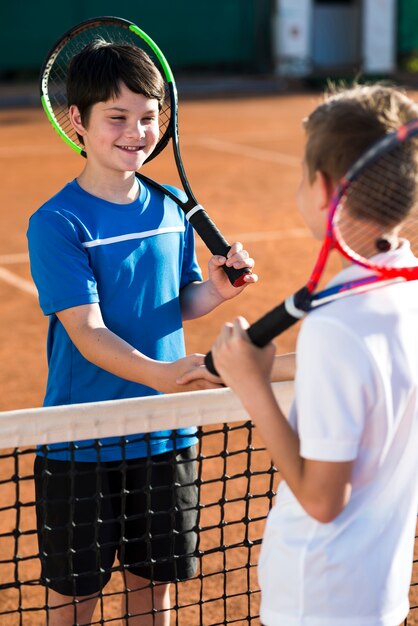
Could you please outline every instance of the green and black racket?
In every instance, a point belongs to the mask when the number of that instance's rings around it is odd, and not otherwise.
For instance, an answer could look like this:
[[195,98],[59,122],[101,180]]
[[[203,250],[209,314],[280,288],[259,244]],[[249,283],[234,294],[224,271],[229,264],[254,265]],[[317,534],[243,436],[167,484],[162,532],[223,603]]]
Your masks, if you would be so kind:
[[[148,54],[162,75],[165,83],[166,95],[165,101],[159,116],[159,139],[155,149],[147,161],[156,157],[166,146],[171,138],[179,179],[188,200],[182,201],[172,192],[152,179],[138,173],[138,177],[170,197],[185,213],[188,220],[206,245],[212,254],[226,256],[230,246],[206,212],[196,199],[189,185],[180,154],[178,128],[178,101],[176,85],[172,71],[163,53],[151,38],[136,25],[125,19],[105,16],[88,20],[74,27],[63,35],[54,45],[45,60],[41,70],[40,81],[41,101],[49,121],[62,139],[75,151],[86,158],[86,154],[69,119],[66,91],[66,80],[71,59],[89,43],[98,38],[110,42],[133,45],[142,49]],[[222,266],[232,284],[237,287],[244,283],[244,276],[252,271],[248,268],[238,269]]]

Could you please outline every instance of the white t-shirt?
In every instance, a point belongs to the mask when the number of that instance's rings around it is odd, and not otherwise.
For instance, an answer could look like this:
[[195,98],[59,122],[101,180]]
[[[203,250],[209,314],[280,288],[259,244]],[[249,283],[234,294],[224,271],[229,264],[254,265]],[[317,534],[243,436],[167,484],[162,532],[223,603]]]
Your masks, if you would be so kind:
[[[343,512],[331,523],[323,524],[308,516],[295,498],[285,482],[280,484],[275,506],[268,517],[259,564],[259,578],[262,592],[261,621],[266,626],[398,626],[407,615],[418,498],[418,281],[393,285],[336,301],[309,314],[302,326],[297,345],[297,371],[295,385],[295,400],[288,420],[300,436],[302,456],[307,459],[327,461],[354,461],[351,498]],[[339,274],[332,282],[341,283],[365,275],[365,269],[352,265]],[[399,250],[392,252],[403,266],[405,255],[411,255],[406,242]]]

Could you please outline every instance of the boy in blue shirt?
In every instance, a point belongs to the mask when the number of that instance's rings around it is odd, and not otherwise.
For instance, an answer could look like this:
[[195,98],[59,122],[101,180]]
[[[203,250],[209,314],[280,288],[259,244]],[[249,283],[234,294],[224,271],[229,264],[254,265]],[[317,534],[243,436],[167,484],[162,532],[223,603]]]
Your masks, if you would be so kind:
[[[231,286],[221,266],[253,267],[254,262],[238,242],[233,245],[227,257],[212,257],[209,262],[209,279],[203,282],[195,254],[193,233],[181,209],[169,197],[139,181],[135,174],[153,150],[159,138],[158,114],[164,98],[164,80],[145,53],[132,47],[96,41],[89,45],[73,59],[68,76],[69,117],[88,154],[83,172],[31,216],[28,233],[31,270],[44,314],[49,316],[48,351],[49,374],[44,405],[48,406],[153,395],[185,390],[175,382],[184,372],[203,363],[201,355],[185,356],[182,320],[200,317],[243,290]],[[38,451],[35,466],[38,526],[43,579],[48,587],[49,626],[90,623],[98,596],[110,577],[114,559],[117,552],[128,592],[124,613],[131,615],[127,623],[169,625],[169,582],[193,576],[197,503],[195,476],[194,428],[127,437],[122,448],[119,438],[54,445]],[[211,388],[218,385],[202,380],[188,384],[187,389]],[[257,282],[256,274],[245,277],[246,284]]]

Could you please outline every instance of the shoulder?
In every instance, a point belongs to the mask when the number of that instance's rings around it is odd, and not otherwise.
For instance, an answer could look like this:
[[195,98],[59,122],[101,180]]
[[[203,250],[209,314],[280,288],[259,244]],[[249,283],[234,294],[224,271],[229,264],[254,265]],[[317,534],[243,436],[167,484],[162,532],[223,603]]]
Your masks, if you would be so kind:
[[375,314],[375,295],[378,290],[359,294],[355,294],[335,300],[311,311],[302,323],[302,327],[306,333],[317,334],[325,334],[332,333],[335,337],[339,336],[344,337],[351,337],[354,341],[359,337],[367,333],[372,326]]
[[166,199],[170,201],[175,205],[177,200],[182,203],[187,202],[187,197],[186,193],[173,185],[165,184],[161,184],[146,177],[138,177],[142,190],[148,194],[150,198],[157,201]]
[[174,186],[168,185],[164,185],[164,188],[171,192],[180,202],[186,202],[187,200],[187,196],[185,192]]
[[74,201],[76,200],[77,191],[75,185],[75,180],[66,185],[42,204],[32,215],[30,219],[40,215],[64,212],[69,206],[74,205]]
[[[349,335],[353,333],[352,325],[347,321],[351,318],[341,306],[342,300],[328,304],[317,309],[313,309],[302,322],[301,333],[304,337],[321,339],[322,336],[327,336],[330,332],[335,337]],[[344,315],[340,315],[340,309]]]
[[49,199],[42,205],[30,216],[29,221],[27,234],[29,243],[42,242],[47,239],[63,237],[73,239],[75,235],[79,239],[79,222],[74,213],[74,208],[80,204],[76,190],[73,185],[70,183]]
[[145,207],[148,214],[152,212],[155,216],[159,214],[163,215],[163,221],[171,224],[173,221],[177,224],[182,226],[183,230],[188,232],[193,230],[186,216],[186,213],[181,204],[187,202],[187,196],[185,192],[172,185],[165,185],[156,184],[156,186],[146,180],[140,179],[141,189],[139,200],[141,205]]
[[373,317],[369,314],[362,315],[354,314],[351,303],[348,310],[343,306],[348,304],[348,298],[327,305],[310,313],[303,321],[297,342],[298,363],[302,361],[308,364],[320,364],[318,373],[319,377],[324,367],[328,370],[345,366],[353,367],[364,375],[371,367],[371,357],[369,347],[366,339],[373,330]]

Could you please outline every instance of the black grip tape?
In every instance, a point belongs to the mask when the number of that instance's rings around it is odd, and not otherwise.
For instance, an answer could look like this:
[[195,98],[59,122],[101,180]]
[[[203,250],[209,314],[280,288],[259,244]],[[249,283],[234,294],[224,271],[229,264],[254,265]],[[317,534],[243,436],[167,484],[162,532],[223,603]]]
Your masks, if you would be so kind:
[[[253,344],[259,347],[263,347],[268,344],[271,340],[282,333],[300,320],[300,316],[294,316],[286,310],[285,300],[282,303],[267,313],[248,328],[247,332],[250,339]],[[304,305],[299,309],[303,311],[307,310],[307,301],[310,297],[305,286],[293,296],[294,301]],[[213,360],[211,352],[208,352],[205,357],[204,362],[207,369],[214,375],[218,375]]]
[[[189,221],[202,240],[214,256],[215,255],[226,256],[230,249],[230,246],[204,209],[200,209],[189,218]],[[224,265],[223,269],[227,275],[232,285],[237,286],[243,283],[240,279],[244,274],[252,273],[249,268],[236,269],[232,267],[228,267]]]

